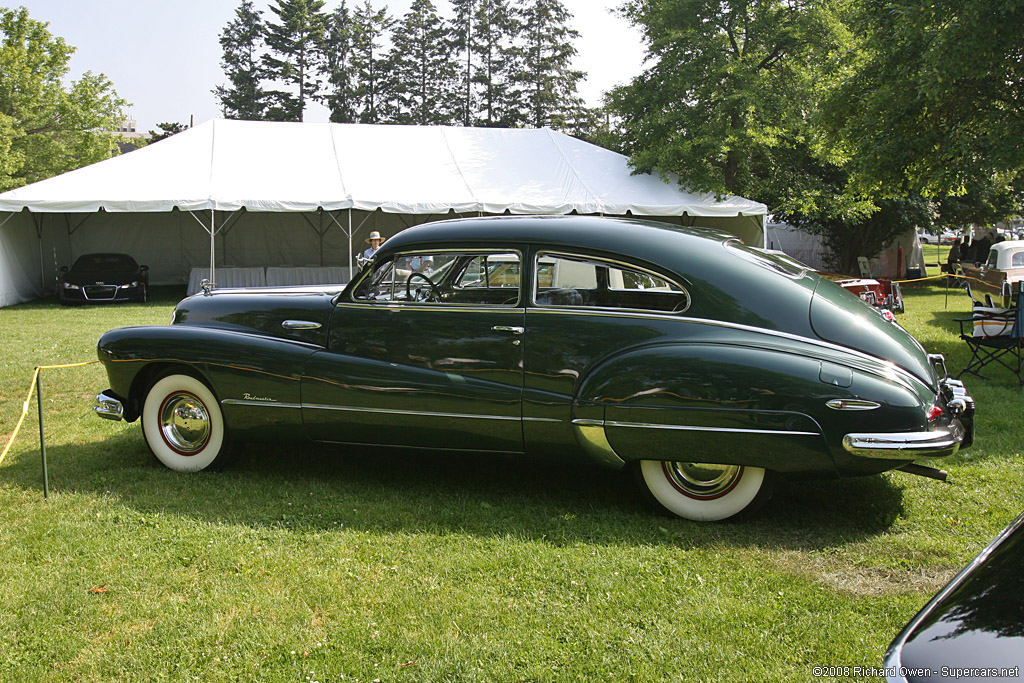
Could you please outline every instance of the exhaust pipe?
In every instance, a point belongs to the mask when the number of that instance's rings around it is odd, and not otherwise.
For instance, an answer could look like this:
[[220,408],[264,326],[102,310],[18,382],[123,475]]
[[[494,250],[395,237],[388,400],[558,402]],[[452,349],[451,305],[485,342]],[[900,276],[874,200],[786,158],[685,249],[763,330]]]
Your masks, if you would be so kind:
[[908,473],[933,479],[945,482],[948,477],[948,471],[911,463],[898,468],[897,469]]

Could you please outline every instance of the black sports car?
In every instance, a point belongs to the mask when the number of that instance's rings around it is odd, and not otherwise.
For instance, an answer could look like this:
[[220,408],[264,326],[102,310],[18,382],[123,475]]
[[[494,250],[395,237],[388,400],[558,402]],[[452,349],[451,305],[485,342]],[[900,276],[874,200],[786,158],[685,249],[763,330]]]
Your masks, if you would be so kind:
[[80,256],[70,269],[62,267],[58,294],[61,304],[92,303],[126,301],[145,302],[147,298],[148,280],[148,266],[140,266],[130,255],[119,253],[95,253]]

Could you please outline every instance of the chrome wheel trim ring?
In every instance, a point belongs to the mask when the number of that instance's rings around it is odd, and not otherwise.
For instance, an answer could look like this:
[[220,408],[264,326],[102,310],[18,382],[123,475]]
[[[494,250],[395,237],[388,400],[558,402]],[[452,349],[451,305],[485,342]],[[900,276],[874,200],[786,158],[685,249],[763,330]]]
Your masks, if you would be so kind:
[[188,391],[177,391],[165,398],[161,405],[159,413],[159,428],[161,436],[166,445],[176,453],[186,456],[193,455],[203,450],[209,441],[212,431],[212,425],[209,413],[201,399]]
[[744,467],[737,465],[727,465],[681,462],[663,462],[663,470],[666,478],[678,492],[690,498],[701,500],[712,500],[724,496],[734,489],[742,478]]

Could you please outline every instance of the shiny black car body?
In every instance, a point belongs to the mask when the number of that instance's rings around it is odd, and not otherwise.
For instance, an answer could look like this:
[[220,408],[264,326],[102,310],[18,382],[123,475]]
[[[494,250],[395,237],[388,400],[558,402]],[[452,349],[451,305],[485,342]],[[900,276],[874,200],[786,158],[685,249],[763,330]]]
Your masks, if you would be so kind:
[[1024,514],[1022,514],[924,607],[890,645],[885,661],[886,677],[892,683],[931,681],[1024,680]]
[[94,253],[80,256],[70,269],[63,266],[58,290],[58,296],[61,303],[65,305],[87,303],[120,302],[129,301],[146,302],[149,276],[147,266],[138,264],[130,255],[121,253]]

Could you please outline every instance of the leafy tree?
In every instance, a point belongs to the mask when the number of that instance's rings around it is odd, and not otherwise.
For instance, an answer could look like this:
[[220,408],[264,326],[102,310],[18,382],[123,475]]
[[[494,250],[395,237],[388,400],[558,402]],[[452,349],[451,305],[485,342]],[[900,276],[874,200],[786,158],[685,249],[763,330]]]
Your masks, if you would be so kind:
[[550,126],[564,129],[567,123],[578,115],[583,103],[577,92],[578,83],[583,79],[584,73],[569,67],[577,51],[571,42],[580,34],[569,26],[571,15],[560,0],[531,0],[519,9],[522,32],[520,82],[524,90],[525,106],[521,114],[524,123],[534,127]]
[[170,137],[188,129],[184,124],[177,122],[165,122],[157,124],[159,132],[150,130],[148,133],[150,143],[154,143]]
[[218,86],[213,91],[221,105],[224,116],[229,119],[260,120],[264,118],[268,97],[262,86],[262,73],[259,56],[263,40],[264,29],[260,12],[255,11],[251,0],[243,0],[235,12],[235,19],[227,24],[219,36],[222,49],[222,68],[230,83],[230,87]]
[[474,74],[473,61],[476,46],[479,40],[476,30],[476,16],[481,0],[452,0],[454,15],[451,26],[452,57],[458,64],[457,68],[459,83],[459,110],[456,116],[463,126],[470,126],[474,117],[473,78]]
[[388,14],[386,9],[375,11],[370,0],[364,0],[364,4],[356,9],[353,18],[351,38],[352,42],[352,68],[358,84],[354,92],[356,110],[358,114],[358,121],[362,123],[381,123],[387,120],[390,99],[385,80],[389,68],[386,58],[380,55],[381,39],[394,26],[394,21]]
[[320,83],[318,79],[324,39],[327,26],[327,17],[322,11],[324,0],[275,0],[276,4],[270,6],[270,10],[278,17],[278,22],[267,22],[264,40],[271,53],[261,56],[265,77],[295,87],[293,92],[277,90],[268,93],[277,103],[266,111],[269,119],[287,121],[302,121],[307,101],[315,98],[319,91]]
[[356,88],[353,70],[353,18],[344,0],[340,4],[330,16],[324,45],[325,69],[329,88],[323,100],[331,112],[330,121],[340,123],[351,123],[356,121]]
[[[610,93],[610,106],[621,118],[625,146],[637,170],[676,173],[688,189],[771,199],[760,181],[777,173],[785,180],[791,158],[813,159],[827,156],[814,148],[817,139],[809,118],[821,96],[821,91],[844,65],[844,49],[850,43],[834,0],[809,0],[803,4],[784,0],[629,0],[623,8],[625,15],[643,30],[651,65],[630,84],[617,88]],[[818,209],[813,203],[803,209]]]
[[1024,169],[1024,40],[1020,37],[1024,21],[1024,3],[987,0],[864,0],[858,4],[854,24],[864,43],[863,60],[854,74],[829,100],[836,141],[847,144],[852,151],[850,167],[859,186],[878,193],[896,197],[911,190],[935,195],[954,194],[995,183],[1005,187]]
[[68,64],[74,49],[47,30],[48,24],[31,19],[26,8],[13,9],[0,8],[0,151],[0,192],[30,183],[108,158],[116,148],[116,134],[102,131],[113,131],[123,116],[122,110],[128,104],[116,94],[111,83],[104,75],[87,72],[80,79],[65,86],[63,80],[69,71]]
[[389,63],[396,108],[394,121],[398,123],[423,125],[451,124],[456,73],[450,57],[451,52],[447,29],[431,0],[413,0],[409,10],[393,35]]

